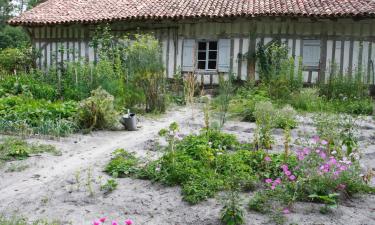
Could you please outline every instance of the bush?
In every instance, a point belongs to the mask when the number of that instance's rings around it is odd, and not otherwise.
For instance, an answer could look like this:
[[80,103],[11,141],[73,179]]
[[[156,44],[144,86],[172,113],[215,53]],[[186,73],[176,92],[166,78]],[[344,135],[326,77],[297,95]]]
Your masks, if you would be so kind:
[[271,101],[266,90],[264,90],[260,87],[248,86],[244,86],[246,87],[239,88],[237,92],[235,97],[231,100],[229,109],[231,113],[239,116],[243,118],[244,122],[245,121],[255,122],[255,115],[254,117],[255,105],[259,102]]
[[229,188],[235,184],[232,183],[237,183],[242,190],[248,190],[253,188],[255,182],[258,178],[255,172],[247,163],[257,161],[251,156],[245,158],[245,152],[252,153],[247,150],[232,152],[227,151],[230,149],[239,149],[243,148],[233,136],[216,131],[203,129],[201,134],[197,135],[190,135],[177,142],[174,151],[168,151],[158,160],[149,163],[138,172],[138,177],[149,179],[160,182],[167,185],[181,185],[182,189],[183,199],[193,204],[214,196],[219,191]]
[[241,225],[245,223],[244,214],[244,212],[241,207],[239,203],[239,197],[237,193],[235,192],[231,192],[227,198],[227,199],[223,208],[221,211],[221,222],[226,225]]
[[27,96],[21,96],[9,96],[0,98],[0,132],[7,133],[7,134],[18,133],[28,135],[38,134],[49,135],[55,135],[55,134],[64,136],[75,130],[75,123],[72,121],[77,111],[75,102],[68,101],[66,102],[52,102],[41,99],[37,100]]
[[100,189],[105,193],[103,194],[108,194],[112,192],[117,189],[118,183],[117,184],[116,180],[112,179],[108,179],[106,183],[102,185],[101,185]]
[[254,144],[259,148],[271,149],[272,145],[274,141],[271,132],[275,124],[276,111],[273,106],[271,102],[260,102],[256,104],[254,113],[256,120],[257,129],[254,135],[255,135],[254,140]]
[[129,153],[122,149],[118,149],[113,152],[113,157],[110,162],[106,165],[105,172],[106,172],[112,176],[117,177],[124,177],[129,176],[137,172],[138,159],[133,155]]
[[36,99],[42,99],[54,101],[58,100],[59,97],[57,92],[55,86],[47,84],[40,79],[42,75],[37,72],[31,72],[29,73],[25,73],[14,75],[5,74],[1,74],[0,92],[0,96],[13,95],[27,95],[31,96]]
[[15,73],[19,70],[21,72],[25,72],[29,70],[35,59],[35,53],[34,53],[32,48],[6,48],[8,49],[1,50],[0,53],[0,71],[2,70],[6,71],[10,73]]
[[297,122],[296,118],[297,114],[295,110],[290,105],[286,105],[281,109],[277,110],[275,120],[275,127],[284,129],[289,128],[291,129],[296,127],[298,123]]
[[94,129],[114,129],[117,122],[117,113],[114,108],[114,100],[113,96],[101,88],[99,88],[91,92],[91,97],[88,98],[80,102],[78,110],[78,118],[79,124],[81,128],[90,131]]

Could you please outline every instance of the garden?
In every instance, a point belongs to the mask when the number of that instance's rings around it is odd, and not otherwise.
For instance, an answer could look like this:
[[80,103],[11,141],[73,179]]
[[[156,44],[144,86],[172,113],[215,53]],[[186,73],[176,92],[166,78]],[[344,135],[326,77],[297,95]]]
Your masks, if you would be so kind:
[[[243,83],[237,82],[234,74],[219,77],[219,83],[211,95],[198,81],[197,75],[177,73],[171,80],[165,77],[159,42],[151,35],[132,35],[121,37],[121,41],[112,35],[108,27],[101,27],[91,44],[99,51],[99,62],[87,62],[84,58],[74,62],[60,62],[46,71],[39,71],[31,65],[36,54],[30,49],[7,48],[0,51],[0,203],[0,225],[111,224],[223,224],[227,225],[258,224],[374,224],[375,193],[375,138],[374,103],[364,82],[364,74],[359,68],[354,75],[340,74],[332,69],[327,81],[307,86],[303,83],[302,71],[294,70],[295,60],[301,65],[303,60],[289,58],[285,45],[276,40],[266,45],[259,45],[256,54],[260,80]],[[119,120],[129,111],[136,113],[139,125],[137,131],[126,131]],[[62,48],[58,51],[70,51]]]

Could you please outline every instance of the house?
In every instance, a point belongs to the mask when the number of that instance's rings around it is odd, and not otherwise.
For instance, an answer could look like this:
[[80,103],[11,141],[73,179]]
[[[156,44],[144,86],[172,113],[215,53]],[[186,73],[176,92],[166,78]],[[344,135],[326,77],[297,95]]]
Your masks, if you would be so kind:
[[[23,26],[28,32],[35,47],[43,54],[37,63],[40,68],[47,68],[54,63],[64,60],[76,60],[83,57],[91,61],[97,60],[97,51],[89,44],[97,25],[109,23],[115,36],[130,32],[151,32],[161,41],[166,72],[169,78],[181,68],[184,73],[189,72],[196,72],[206,84],[218,82],[218,73],[234,73],[239,79],[258,79],[257,66],[254,59],[242,56],[255,54],[257,43],[267,43],[277,37],[288,46],[290,56],[296,59],[302,56],[304,80],[309,83],[327,79],[331,67],[334,63],[339,71],[350,76],[355,75],[356,70],[363,70],[365,82],[373,82],[375,51],[375,0],[370,0],[63,0],[47,0],[16,18],[11,19],[8,23],[15,26]],[[59,51],[60,46],[72,51]],[[299,60],[295,60],[296,68]]]

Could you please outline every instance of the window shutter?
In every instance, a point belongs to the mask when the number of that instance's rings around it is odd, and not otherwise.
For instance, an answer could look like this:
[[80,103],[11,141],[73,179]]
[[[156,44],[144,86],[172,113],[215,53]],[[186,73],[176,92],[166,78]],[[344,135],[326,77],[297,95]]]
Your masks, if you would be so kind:
[[183,56],[182,71],[187,72],[193,72],[194,70],[194,63],[195,59],[194,55],[195,49],[195,40],[193,39],[185,39],[183,42]]
[[303,40],[303,64],[304,66],[317,67],[319,66],[320,56],[320,40]]
[[218,71],[221,72],[229,72],[230,68],[230,50],[231,40],[229,39],[219,39],[218,44],[218,55],[219,53],[218,62]]

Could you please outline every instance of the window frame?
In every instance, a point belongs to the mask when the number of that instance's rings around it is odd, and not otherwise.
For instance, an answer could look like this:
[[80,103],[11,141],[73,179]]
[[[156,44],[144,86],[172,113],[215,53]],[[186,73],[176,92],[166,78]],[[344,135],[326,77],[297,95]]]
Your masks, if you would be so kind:
[[[217,71],[218,69],[218,57],[219,51],[218,40],[214,40],[202,39],[201,40],[197,40],[197,53],[196,57],[197,69],[199,71],[209,71],[207,72]],[[199,53],[202,53],[200,52],[205,52],[206,56],[204,60],[200,60],[199,59]],[[210,42],[215,42],[216,44],[216,50],[210,50]],[[201,43],[205,43],[206,45],[206,49],[204,50],[199,50],[199,44]],[[209,53],[212,52],[216,52],[216,58],[214,59],[210,59],[209,57]],[[209,62],[212,61],[210,62],[214,61],[215,63],[215,68],[213,69],[209,69]],[[199,62],[203,62],[204,61],[205,63],[205,68],[203,69],[199,68]]]
[[[303,51],[302,58],[302,65],[305,70],[317,69],[320,68],[321,60],[322,43],[321,39],[317,38],[306,38],[302,40],[302,53]],[[304,55],[305,53],[308,49],[308,47],[313,47],[311,46],[315,46],[320,49],[319,50],[318,58],[317,62],[313,65],[309,63],[304,61]],[[319,44],[313,45],[315,44],[311,44],[312,43],[316,42],[315,43],[319,42]],[[305,44],[305,43],[309,43],[310,41],[310,44],[306,45]]]

